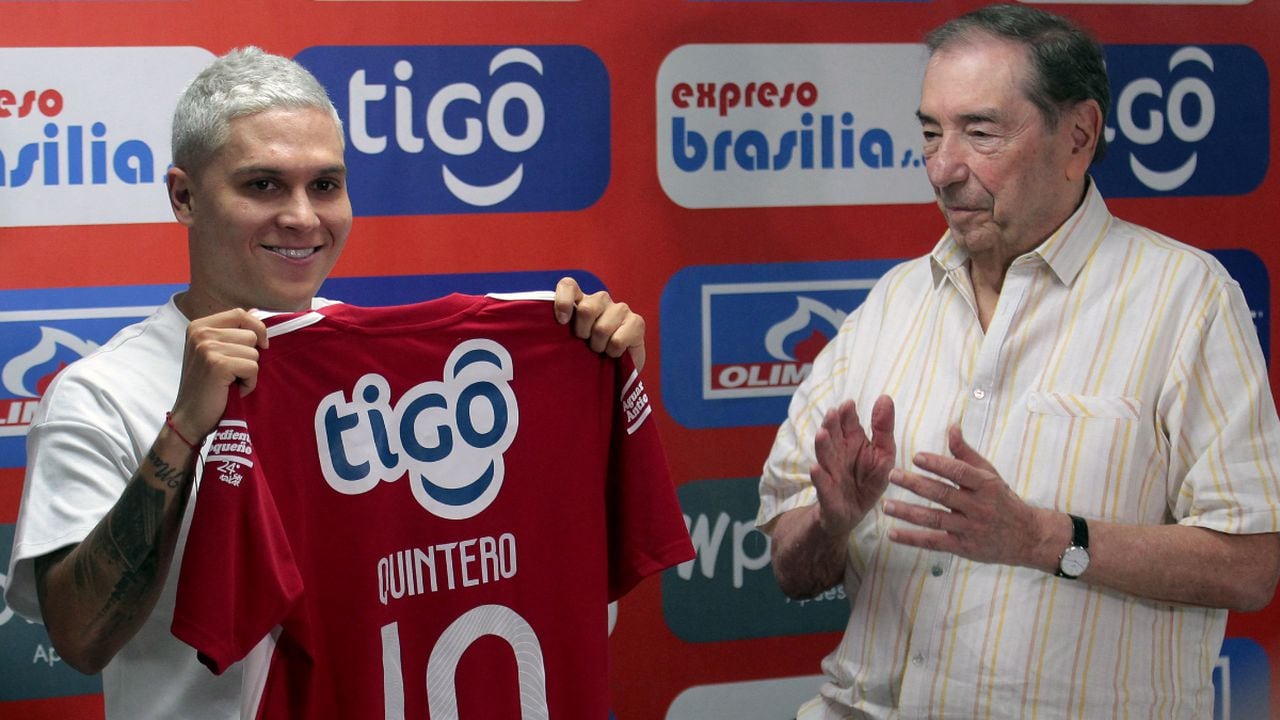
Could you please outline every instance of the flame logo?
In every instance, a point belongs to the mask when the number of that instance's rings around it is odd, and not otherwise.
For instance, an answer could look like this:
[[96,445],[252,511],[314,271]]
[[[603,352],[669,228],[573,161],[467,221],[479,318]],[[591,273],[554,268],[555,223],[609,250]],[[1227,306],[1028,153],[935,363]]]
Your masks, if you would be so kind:
[[[60,348],[64,348],[81,357],[97,349],[99,344],[81,338],[64,330],[42,326],[40,340],[33,348],[12,358],[5,365],[0,377],[4,388],[14,397],[38,398],[43,387],[32,388],[27,385],[26,378],[30,371],[39,366],[50,362],[56,357]],[[46,377],[50,377],[55,373],[50,373]]]
[[798,359],[787,351],[785,346],[788,338],[812,325],[815,316],[829,323],[833,328],[838,329],[847,317],[847,313],[831,307],[817,300],[803,296],[796,296],[797,308],[789,317],[771,327],[767,332],[765,338],[765,349],[774,358],[786,361],[794,361]]

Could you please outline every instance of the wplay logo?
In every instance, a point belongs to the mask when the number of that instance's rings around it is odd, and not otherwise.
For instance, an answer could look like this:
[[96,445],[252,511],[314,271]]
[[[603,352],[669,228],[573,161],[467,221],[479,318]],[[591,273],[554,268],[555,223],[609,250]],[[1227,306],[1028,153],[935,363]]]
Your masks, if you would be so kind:
[[[780,590],[769,567],[771,552],[770,538],[755,528],[755,515],[759,504],[758,477],[689,482],[676,489],[697,558],[662,574],[663,615],[671,631],[686,642],[714,642],[805,633],[842,630],[850,609],[844,587],[838,585],[806,601],[789,600]],[[741,618],[753,618],[752,622],[744,623]]]
[[495,47],[399,47],[320,47],[304,50],[297,58],[325,84],[343,120],[348,139],[347,160],[353,179],[349,192],[357,215],[425,214],[575,210],[590,206],[602,195],[609,178],[609,80],[602,61],[588,49],[575,46]]
[[496,498],[506,473],[503,455],[514,439],[519,425],[518,405],[510,384],[513,377],[512,359],[504,346],[485,338],[461,342],[446,360],[443,379],[414,385],[393,404],[387,378],[372,372],[358,380],[348,399],[342,390],[324,397],[314,415],[321,470],[331,488],[348,496],[369,492],[383,480],[392,481],[407,475],[415,499],[432,514],[447,519],[466,519],[480,513]]
[[1104,194],[1111,197],[1242,195],[1258,187],[1269,166],[1269,85],[1266,64],[1252,48],[1237,45],[1157,46],[1122,45],[1106,47],[1106,62],[1112,90],[1112,110],[1105,133],[1109,144],[1106,157],[1092,172]]

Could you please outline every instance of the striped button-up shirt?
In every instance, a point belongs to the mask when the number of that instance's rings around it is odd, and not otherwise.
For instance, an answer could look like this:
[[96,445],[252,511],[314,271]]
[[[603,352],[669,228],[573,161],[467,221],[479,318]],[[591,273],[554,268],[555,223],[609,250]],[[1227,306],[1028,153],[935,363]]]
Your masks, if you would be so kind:
[[[898,266],[885,275],[814,363],[812,372],[796,393],[763,472],[758,523],[765,528],[782,512],[817,501],[809,478],[816,432],[827,409],[853,398],[866,421],[875,398],[885,392],[896,401],[897,468],[909,468],[916,452],[946,453],[945,428],[958,422],[968,443],[988,459],[1015,492],[1031,504],[1112,522],[1144,524],[1181,523],[1229,533],[1280,532],[1280,430],[1256,331],[1238,285],[1212,256],[1112,216],[1092,184],[1081,207],[1045,243],[1011,263],[987,331],[980,326],[965,254],[946,234],[930,255]],[[1213,715],[1212,671],[1224,634],[1226,610],[1173,607],[1024,568],[974,562],[888,541],[886,531],[896,523],[877,507],[852,531],[844,580],[853,611],[841,643],[822,663],[829,681],[799,718],[1207,718]],[[892,485],[884,498],[925,502]]]

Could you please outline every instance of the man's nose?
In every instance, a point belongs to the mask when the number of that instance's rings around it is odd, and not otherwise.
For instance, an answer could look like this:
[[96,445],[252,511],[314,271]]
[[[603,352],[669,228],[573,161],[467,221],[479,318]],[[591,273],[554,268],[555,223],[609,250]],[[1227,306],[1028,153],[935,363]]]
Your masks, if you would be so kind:
[[282,226],[297,230],[309,230],[319,225],[319,218],[311,197],[305,188],[300,188],[290,193],[278,216],[278,221]]
[[938,143],[933,152],[926,156],[926,172],[931,184],[939,188],[966,181],[969,171],[967,156],[963,143],[958,141],[952,137],[943,137]]

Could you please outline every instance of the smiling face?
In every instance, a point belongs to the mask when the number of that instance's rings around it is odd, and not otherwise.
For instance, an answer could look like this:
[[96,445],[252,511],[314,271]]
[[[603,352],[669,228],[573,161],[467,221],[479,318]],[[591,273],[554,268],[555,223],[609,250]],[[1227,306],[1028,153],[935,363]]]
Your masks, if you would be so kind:
[[191,266],[191,286],[182,301],[183,311],[193,318],[236,307],[283,311],[305,310],[338,258],[352,226],[352,211],[347,192],[342,140],[332,115],[320,109],[276,108],[231,120],[229,137],[204,167],[188,172],[177,167],[169,170],[169,196],[177,219],[188,228]]
[[925,165],[939,205],[957,243],[969,252],[972,261],[1005,268],[1015,257],[1036,247],[1068,218],[1082,199],[1087,162],[1074,112],[1068,111],[1053,128],[1026,94],[1030,60],[1023,46],[985,34],[936,50],[927,65],[918,115],[923,128]]

